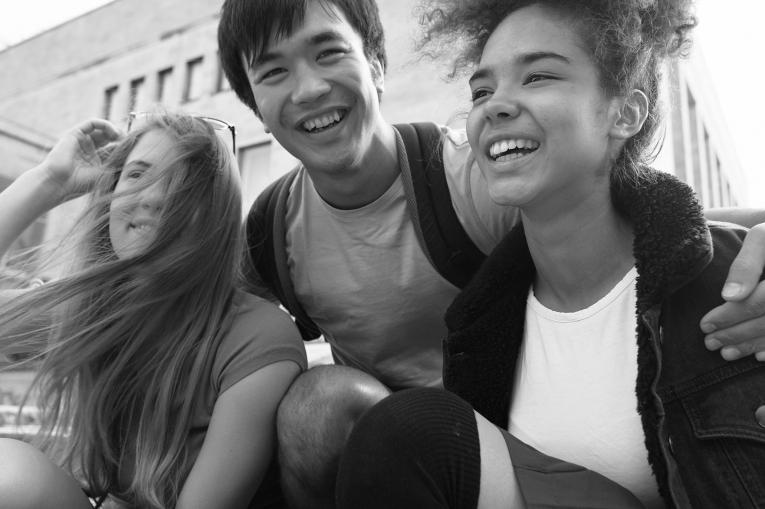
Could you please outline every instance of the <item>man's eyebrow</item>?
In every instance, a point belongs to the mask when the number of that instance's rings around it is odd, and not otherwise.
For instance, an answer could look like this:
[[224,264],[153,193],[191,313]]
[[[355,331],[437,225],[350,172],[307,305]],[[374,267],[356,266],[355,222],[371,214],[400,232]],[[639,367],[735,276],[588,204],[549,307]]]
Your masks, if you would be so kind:
[[[345,36],[338,31],[334,30],[326,30],[311,36],[306,42],[310,45],[316,45],[324,43],[338,41],[345,42],[346,40]],[[259,55],[250,62],[250,66],[253,67],[264,65],[280,57],[280,53],[271,51],[266,51]]]
[[[571,63],[570,59],[558,53],[547,51],[536,51],[534,52],[524,53],[514,58],[513,63],[524,65],[528,65],[540,60],[547,59],[551,59],[558,60],[565,63]],[[476,72],[472,74],[468,81],[470,83],[477,80],[493,76],[493,71],[487,67],[485,68],[479,68]]]

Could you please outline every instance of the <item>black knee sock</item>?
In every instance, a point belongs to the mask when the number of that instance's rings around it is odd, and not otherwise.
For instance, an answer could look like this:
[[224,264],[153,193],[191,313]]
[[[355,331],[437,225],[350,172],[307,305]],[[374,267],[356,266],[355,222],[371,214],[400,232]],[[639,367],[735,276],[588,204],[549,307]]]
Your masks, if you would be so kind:
[[338,509],[414,508],[421,509],[449,508],[454,509],[474,509],[477,505],[480,486],[480,448],[473,408],[460,398],[444,390],[424,388],[406,390],[393,394],[368,411],[358,422],[350,436],[340,463],[336,493]]

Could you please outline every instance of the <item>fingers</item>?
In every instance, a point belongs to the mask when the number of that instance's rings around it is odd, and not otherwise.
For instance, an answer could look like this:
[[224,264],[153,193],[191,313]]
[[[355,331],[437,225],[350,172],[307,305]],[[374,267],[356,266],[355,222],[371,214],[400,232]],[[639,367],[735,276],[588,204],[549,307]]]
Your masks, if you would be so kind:
[[109,138],[113,140],[119,138],[121,134],[120,130],[112,123],[104,119],[93,118],[83,122],[76,127],[80,132],[87,135],[100,134],[107,138]]
[[703,317],[700,323],[702,331],[706,333],[705,340],[706,347],[711,350],[721,349],[722,356],[728,360],[732,360],[755,353],[759,360],[765,360],[765,283],[760,283],[748,298],[739,302],[727,302],[713,309]]
[[737,257],[731,265],[727,279],[722,291],[722,297],[729,301],[739,301],[747,298],[756,287],[765,266],[765,222],[753,227],[749,232]]
[[122,135],[121,131],[113,124],[107,120],[94,118],[83,122],[75,127],[74,130],[83,151],[90,152],[119,139]]
[[[743,329],[737,329],[738,326],[725,333],[709,335],[705,337],[705,344],[709,350],[715,350],[720,349],[721,356],[726,360],[731,361],[754,354],[756,359],[761,361],[765,361],[765,334],[761,334],[758,338],[755,332],[756,327],[762,328],[762,321],[759,326],[750,328],[748,332],[744,332]],[[733,338],[739,335],[743,335],[750,338],[746,340],[737,340]]]

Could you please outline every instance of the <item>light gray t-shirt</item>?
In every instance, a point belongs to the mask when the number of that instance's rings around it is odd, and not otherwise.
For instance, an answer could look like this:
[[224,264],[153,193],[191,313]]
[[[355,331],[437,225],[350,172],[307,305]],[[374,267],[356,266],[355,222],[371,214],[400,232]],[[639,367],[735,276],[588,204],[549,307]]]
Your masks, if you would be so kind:
[[[442,315],[459,290],[437,273],[428,260],[419,242],[408,209],[400,176],[376,201],[358,209],[342,210],[330,206],[318,194],[305,169],[301,169],[290,190],[286,219],[286,243],[290,273],[300,303],[322,331],[338,363],[358,368],[376,377],[393,389],[421,386],[441,386],[442,341],[447,334]],[[488,253],[517,220],[516,209],[496,205],[489,197],[485,182],[471,155],[464,132],[445,129],[444,157],[447,180],[455,210],[466,231],[480,249]],[[399,163],[407,164],[403,146],[399,139]]]

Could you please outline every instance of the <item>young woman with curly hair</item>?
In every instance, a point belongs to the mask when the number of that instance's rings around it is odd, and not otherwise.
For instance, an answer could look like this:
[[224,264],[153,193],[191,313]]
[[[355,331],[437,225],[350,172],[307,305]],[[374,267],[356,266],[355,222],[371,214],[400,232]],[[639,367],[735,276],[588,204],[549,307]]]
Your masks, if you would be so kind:
[[659,122],[661,73],[666,60],[683,52],[695,21],[686,0],[573,0],[569,1],[433,0],[425,4],[426,41],[463,49],[455,68],[476,64],[469,79],[473,104],[467,120],[468,140],[495,202],[520,208],[523,223],[512,230],[446,312],[449,333],[444,347],[444,391],[421,388],[392,395],[367,412],[350,437],[338,480],[339,507],[491,508],[496,507],[765,507],[765,417],[760,409],[765,391],[765,365],[752,358],[727,363],[705,348],[698,324],[706,309],[721,303],[717,288],[742,244],[746,229],[706,222],[692,189],[672,176],[647,167]]

